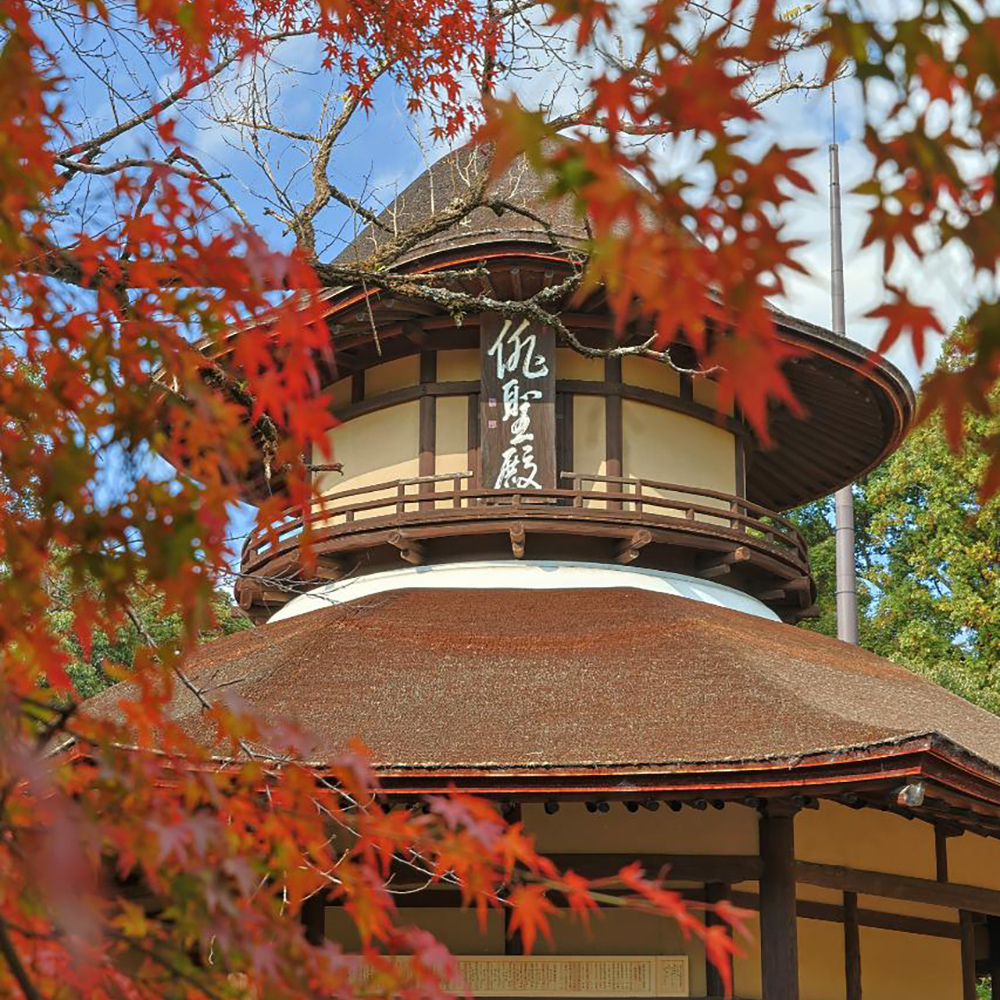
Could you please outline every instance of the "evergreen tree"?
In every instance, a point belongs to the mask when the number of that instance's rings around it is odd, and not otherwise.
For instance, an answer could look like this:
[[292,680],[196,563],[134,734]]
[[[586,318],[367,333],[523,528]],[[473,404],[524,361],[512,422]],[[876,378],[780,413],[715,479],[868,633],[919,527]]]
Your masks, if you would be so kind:
[[[861,583],[859,599],[861,645],[927,676],[985,708],[1000,714],[1000,496],[982,504],[978,491],[988,461],[983,445],[1000,431],[1000,422],[994,414],[966,415],[966,443],[957,454],[950,449],[939,416],[918,424],[900,450],[856,487],[857,567]],[[820,618],[805,626],[835,636],[835,564],[832,497],[800,508],[793,516],[806,535],[819,588]],[[960,326],[946,343],[938,369],[956,370],[965,363],[965,330]]]

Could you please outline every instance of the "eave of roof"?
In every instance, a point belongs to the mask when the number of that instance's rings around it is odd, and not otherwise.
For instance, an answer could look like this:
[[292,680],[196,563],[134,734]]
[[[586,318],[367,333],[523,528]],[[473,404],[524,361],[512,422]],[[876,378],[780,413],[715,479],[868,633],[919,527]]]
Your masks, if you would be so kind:
[[[1000,720],[879,657],[816,634],[693,601],[625,589],[523,593],[479,591],[403,591],[311,613],[207,644],[188,665],[189,674],[207,689],[235,690],[252,708],[272,716],[296,715],[315,739],[313,756],[319,767],[356,735],[368,745],[388,787],[424,791],[454,783],[486,790],[584,795],[594,791],[730,789],[824,787],[925,775],[960,794],[986,802],[1000,802]],[[195,700],[178,691],[171,712],[201,739],[212,738]],[[101,699],[110,711],[120,695],[112,690]]]

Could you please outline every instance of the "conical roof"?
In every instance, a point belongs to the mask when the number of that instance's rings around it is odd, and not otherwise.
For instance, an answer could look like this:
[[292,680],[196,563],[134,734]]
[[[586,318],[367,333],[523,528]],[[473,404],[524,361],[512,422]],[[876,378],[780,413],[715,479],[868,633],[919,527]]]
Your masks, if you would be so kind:
[[[387,246],[400,234],[425,224],[429,227],[425,237],[398,259],[398,263],[406,263],[438,252],[508,242],[535,243],[565,249],[579,248],[588,237],[582,219],[574,212],[571,198],[552,200],[545,197],[547,182],[530,166],[524,156],[519,156],[497,177],[487,182],[488,157],[481,147],[465,147],[440,158],[395,197],[378,218],[378,223],[364,227],[334,262],[340,265],[357,265]],[[478,207],[457,221],[437,227],[429,224],[438,216],[465,199],[483,183],[487,184],[486,199],[493,207]]]

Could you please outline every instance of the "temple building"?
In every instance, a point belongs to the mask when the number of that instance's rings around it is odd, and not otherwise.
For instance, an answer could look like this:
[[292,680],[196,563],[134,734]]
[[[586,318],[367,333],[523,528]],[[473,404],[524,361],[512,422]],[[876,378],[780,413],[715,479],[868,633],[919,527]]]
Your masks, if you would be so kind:
[[[257,529],[245,543],[236,595],[258,627],[205,645],[189,665],[192,675],[235,687],[261,713],[296,717],[316,740],[311,757],[320,765],[357,736],[370,748],[387,793],[405,802],[453,787],[488,796],[525,823],[541,850],[586,876],[609,875],[633,859],[669,876],[694,899],[730,898],[753,913],[753,938],[734,961],[735,996],[747,1000],[973,1000],[976,978],[997,970],[993,996],[1000,996],[1000,720],[884,659],[794,625],[813,612],[816,593],[804,539],[782,512],[830,493],[872,469],[899,445],[914,415],[912,390],[891,363],[823,329],[776,311],[779,337],[796,351],[785,372],[806,418],[776,407],[769,417],[774,445],[764,449],[739,412],[718,413],[712,376],[690,375],[694,354],[679,343],[671,364],[636,356],[590,358],[558,341],[552,330],[503,310],[461,316],[403,295],[345,286],[326,293],[335,361],[322,388],[340,422],[332,432],[333,460],[317,449],[311,461],[324,497],[307,512],[291,510],[275,532]],[[664,919],[608,908],[591,932],[556,921],[554,948],[525,957],[495,913],[483,935],[449,889],[438,886],[404,897],[414,922],[434,932],[460,957],[477,996],[721,997],[721,979],[700,948]],[[393,265],[399,274],[464,269],[449,287],[502,302],[524,300],[570,276],[586,234],[568,206],[543,201],[539,180],[517,160],[492,186],[497,200],[529,211],[479,209],[460,224],[428,233]],[[360,261],[467,189],[479,161],[459,153],[436,163],[348,246],[340,263]],[[601,291],[552,306],[584,346],[615,347],[612,316]],[[348,920],[333,906],[311,916],[314,932],[351,944]],[[315,572],[303,573],[298,543],[307,520],[318,557]],[[175,710],[197,732],[204,724],[194,698],[179,692]],[[264,489],[256,478],[245,485],[250,502]]]

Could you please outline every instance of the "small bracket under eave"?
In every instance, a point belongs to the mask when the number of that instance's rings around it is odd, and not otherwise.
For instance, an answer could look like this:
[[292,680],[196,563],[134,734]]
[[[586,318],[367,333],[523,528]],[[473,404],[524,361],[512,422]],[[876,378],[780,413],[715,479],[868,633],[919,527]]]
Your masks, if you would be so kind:
[[638,559],[641,550],[652,542],[652,533],[647,529],[639,529],[621,542],[616,549],[615,561],[620,564],[627,565]]
[[512,551],[513,556],[517,559],[522,559],[525,554],[525,546],[526,540],[524,524],[520,522],[516,522],[509,527],[509,533]]
[[701,563],[697,571],[699,576],[706,579],[713,579],[726,575],[731,572],[733,566],[751,560],[751,550],[745,546],[738,546],[730,551]]
[[402,559],[412,565],[422,565],[424,561],[424,546],[418,541],[412,538],[402,531],[393,531],[388,537],[388,544],[398,549]]

